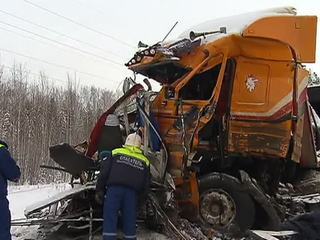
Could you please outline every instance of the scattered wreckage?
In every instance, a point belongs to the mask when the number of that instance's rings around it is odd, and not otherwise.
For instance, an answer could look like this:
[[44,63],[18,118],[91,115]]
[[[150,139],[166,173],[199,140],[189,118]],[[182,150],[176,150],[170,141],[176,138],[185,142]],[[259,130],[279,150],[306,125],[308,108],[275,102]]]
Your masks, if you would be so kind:
[[[162,87],[159,92],[152,91],[151,84],[145,79],[146,89],[130,77],[124,81],[124,95],[100,117],[91,134],[88,145],[83,144],[73,148],[66,144],[52,147],[50,151],[52,159],[62,166],[62,170],[71,173],[74,188],[51,200],[26,209],[27,223],[58,224],[70,238],[76,231],[89,232],[90,239],[101,227],[101,208],[94,199],[94,184],[99,168],[99,161],[95,156],[107,116],[114,112],[120,118],[124,136],[142,126],[144,139],[143,150],[152,162],[152,184],[149,199],[141,210],[140,219],[150,227],[169,231],[175,239],[191,239],[189,234],[179,228],[177,222],[180,217],[187,219],[191,230],[200,228],[204,239],[216,234],[232,232],[243,233],[248,229],[278,230],[281,221],[318,207],[320,197],[313,187],[306,197],[304,189],[320,185],[317,172],[320,162],[318,155],[320,144],[319,117],[320,109],[319,88],[307,89],[309,73],[301,63],[315,63],[315,53],[317,16],[297,16],[294,8],[287,7],[257,12],[217,20],[196,26],[180,35],[177,41],[162,41],[150,46],[140,43],[140,49],[126,65],[133,73],[143,75],[160,83]],[[310,171],[316,173],[309,184],[300,180]],[[284,233],[256,232],[252,235],[260,236],[279,235]]]

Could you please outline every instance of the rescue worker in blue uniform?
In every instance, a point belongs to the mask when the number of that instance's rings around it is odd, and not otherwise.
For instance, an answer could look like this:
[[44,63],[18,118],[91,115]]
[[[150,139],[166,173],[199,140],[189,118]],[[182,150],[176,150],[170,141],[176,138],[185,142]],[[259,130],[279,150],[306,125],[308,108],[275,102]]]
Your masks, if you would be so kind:
[[111,156],[103,159],[100,174],[98,178],[96,189],[97,193],[101,192],[105,192],[103,215],[104,219],[103,228],[103,240],[115,240],[117,237],[117,233],[118,213],[121,212],[124,237],[127,240],[136,240],[136,215],[138,199],[141,196],[145,196],[149,187],[150,177],[150,164],[148,159],[143,154],[141,148],[141,138],[137,133],[129,134],[126,140],[125,145],[121,148],[114,149]]
[[7,180],[11,181],[16,182],[20,179],[20,170],[15,161],[11,156],[8,150],[8,145],[4,142],[0,140],[0,240],[11,240],[11,235],[10,231],[11,225],[11,216],[9,208],[9,204],[7,198]]

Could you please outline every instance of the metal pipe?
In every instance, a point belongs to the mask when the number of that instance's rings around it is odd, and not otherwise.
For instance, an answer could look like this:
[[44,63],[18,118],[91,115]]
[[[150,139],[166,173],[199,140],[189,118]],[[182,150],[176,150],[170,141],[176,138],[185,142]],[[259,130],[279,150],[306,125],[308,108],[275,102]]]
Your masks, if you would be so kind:
[[93,224],[92,226],[93,222],[92,220],[93,218],[93,209],[90,203],[90,214],[89,229],[89,240],[93,240]]
[[180,99],[178,105],[179,103],[180,111],[180,115],[182,130],[182,137],[184,153],[184,156],[182,169],[186,169],[185,168],[187,164],[187,160],[189,155],[189,151],[186,145],[186,132],[184,118],[183,106],[182,99]]
[[21,221],[17,221],[13,220],[11,223],[12,226],[24,226],[39,225],[45,223],[57,223],[61,222],[65,223],[80,222],[91,222],[89,221],[96,222],[103,222],[103,219],[99,218],[80,218],[76,219],[41,219]]
[[67,173],[71,173],[69,171],[63,168],[51,166],[44,165],[40,165],[40,168],[48,169],[62,171]]
[[[82,222],[102,222],[105,220],[101,218],[88,218],[80,217],[82,218],[72,219],[29,219],[31,220],[23,219],[16,219],[11,221],[11,225],[14,226],[25,226],[38,225],[46,223],[48,224],[53,223],[63,223]],[[141,223],[145,221],[143,221],[138,219],[136,221],[137,223]]]

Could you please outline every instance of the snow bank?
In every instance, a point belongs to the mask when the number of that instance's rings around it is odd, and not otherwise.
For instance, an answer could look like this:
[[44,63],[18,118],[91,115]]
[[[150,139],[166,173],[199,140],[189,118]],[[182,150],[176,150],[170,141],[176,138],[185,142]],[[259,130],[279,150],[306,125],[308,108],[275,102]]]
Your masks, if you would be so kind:
[[42,201],[70,188],[70,185],[63,183],[65,184],[36,185],[16,186],[10,186],[9,189],[8,199],[10,204],[11,215],[13,220],[16,219],[24,218],[24,211],[26,207],[36,202]]
[[[39,201],[44,200],[70,188],[70,186],[64,183],[64,184],[33,185],[15,186],[10,186],[8,190],[8,197],[12,218],[12,220],[25,218],[24,213],[25,208],[31,204]],[[30,226],[26,227],[12,227],[11,231],[12,235],[12,240],[37,239],[37,232],[38,226]]]

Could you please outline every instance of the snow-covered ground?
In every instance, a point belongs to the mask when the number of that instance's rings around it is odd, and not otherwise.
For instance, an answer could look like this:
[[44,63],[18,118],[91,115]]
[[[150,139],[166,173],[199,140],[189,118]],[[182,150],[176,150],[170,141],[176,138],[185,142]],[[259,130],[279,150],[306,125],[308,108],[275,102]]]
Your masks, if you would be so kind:
[[36,202],[47,199],[60,192],[70,188],[69,184],[53,184],[51,185],[35,185],[17,186],[13,186],[9,187],[8,199],[10,203],[10,207],[11,211],[12,219],[17,219],[24,218],[24,209],[29,205]]
[[[69,184],[52,184],[48,185],[28,186],[13,186],[9,187],[8,199],[10,203],[10,207],[12,218],[12,220],[19,219],[25,219],[24,212],[26,207],[40,201],[42,201],[55,195],[70,188]],[[12,227],[11,231],[12,235],[12,240],[37,240],[37,232],[38,226],[31,226],[26,227]],[[154,239],[161,240],[168,240],[165,236],[155,233],[150,232],[146,230],[138,232],[138,239],[146,239],[150,240]]]
[[[9,189],[8,199],[9,201],[12,219],[12,220],[19,219],[25,219],[24,212],[25,208],[29,205],[46,199],[71,187],[67,184],[51,184],[49,185],[36,185],[14,186],[10,186]],[[37,232],[38,226],[34,226],[30,227],[12,227],[11,231],[12,233],[12,240],[36,239]]]

